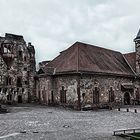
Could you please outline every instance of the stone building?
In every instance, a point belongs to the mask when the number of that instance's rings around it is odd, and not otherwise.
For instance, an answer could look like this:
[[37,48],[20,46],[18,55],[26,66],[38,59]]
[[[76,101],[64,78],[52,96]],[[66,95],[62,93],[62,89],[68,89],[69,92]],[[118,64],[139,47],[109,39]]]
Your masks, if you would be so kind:
[[15,103],[30,102],[34,96],[35,88],[34,76],[36,71],[36,69],[35,64],[36,66],[35,57],[35,53],[34,46],[29,43],[27,45],[23,37],[23,36],[5,33],[5,37],[0,37],[0,102],[3,103]]
[[140,83],[139,79],[140,71],[140,30],[138,34],[134,40],[136,49],[136,52],[126,54],[122,54],[119,52],[107,49],[100,47],[79,42],[74,43],[71,47],[61,52],[59,56],[58,56],[50,62],[46,61],[40,63],[40,68],[38,72],[38,76],[36,78],[36,95],[38,99],[41,103],[50,104],[56,104],[65,106],[69,106],[74,108],[79,109],[86,106],[96,107],[113,106],[127,104],[125,105],[134,104],[138,104],[140,100],[139,92],[140,88]]

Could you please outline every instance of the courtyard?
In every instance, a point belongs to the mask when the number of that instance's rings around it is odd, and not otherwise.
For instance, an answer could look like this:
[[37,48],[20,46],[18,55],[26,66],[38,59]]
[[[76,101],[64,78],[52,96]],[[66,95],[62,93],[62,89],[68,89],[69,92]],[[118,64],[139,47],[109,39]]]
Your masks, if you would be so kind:
[[140,128],[140,108],[137,107],[139,113],[134,113],[131,107],[130,112],[126,112],[124,107],[121,111],[113,110],[109,111],[105,110],[93,111],[76,111],[59,107],[51,107],[35,105],[22,105],[14,107],[14,106],[8,108],[10,112],[6,114],[0,114],[0,139],[9,140],[65,140],[121,140],[121,138],[113,136],[113,131],[123,129],[136,128]]

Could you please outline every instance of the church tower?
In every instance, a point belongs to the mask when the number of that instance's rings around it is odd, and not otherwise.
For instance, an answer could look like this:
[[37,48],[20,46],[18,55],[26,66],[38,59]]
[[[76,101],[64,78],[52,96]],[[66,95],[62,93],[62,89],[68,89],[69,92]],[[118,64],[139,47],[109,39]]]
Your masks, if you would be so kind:
[[139,76],[140,74],[140,29],[135,39],[134,40],[135,44],[136,56],[136,72]]

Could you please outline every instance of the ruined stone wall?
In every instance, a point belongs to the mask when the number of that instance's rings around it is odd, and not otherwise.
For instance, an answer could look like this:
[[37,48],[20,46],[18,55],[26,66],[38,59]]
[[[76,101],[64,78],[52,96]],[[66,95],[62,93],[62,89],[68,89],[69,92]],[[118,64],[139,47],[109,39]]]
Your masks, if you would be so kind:
[[51,77],[47,76],[49,77],[44,76],[42,77],[41,77],[37,80],[36,81],[36,96],[39,102],[44,104],[48,104],[50,102],[51,98],[52,85],[52,81]]
[[6,34],[6,36],[0,38],[0,59],[1,63],[0,68],[0,76],[2,76],[2,83],[0,83],[0,101],[5,103],[9,102],[10,103],[18,102],[20,103],[29,101],[29,95],[33,95],[33,90],[35,86],[34,87],[34,82],[33,78],[35,74],[35,54],[33,46],[30,44],[27,45],[22,36],[19,36],[10,34]]

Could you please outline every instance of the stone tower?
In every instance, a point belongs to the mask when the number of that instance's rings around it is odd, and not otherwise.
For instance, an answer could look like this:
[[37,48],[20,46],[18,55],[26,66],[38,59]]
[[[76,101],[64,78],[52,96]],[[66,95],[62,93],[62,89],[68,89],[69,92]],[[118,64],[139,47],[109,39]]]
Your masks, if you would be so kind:
[[134,38],[136,52],[136,72],[139,76],[140,74],[140,29],[139,31],[135,39]]
[[36,70],[35,64],[36,66],[35,59],[35,53],[34,46],[29,43],[27,45],[23,37],[23,36],[11,34],[7,34],[6,32],[5,37],[0,37],[0,102],[9,103],[15,103],[30,102],[32,99],[34,92],[34,77]]

